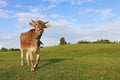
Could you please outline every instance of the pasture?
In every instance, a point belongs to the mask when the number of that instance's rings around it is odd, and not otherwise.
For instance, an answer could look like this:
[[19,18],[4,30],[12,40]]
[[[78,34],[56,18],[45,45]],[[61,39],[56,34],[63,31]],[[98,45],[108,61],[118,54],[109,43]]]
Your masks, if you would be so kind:
[[120,44],[73,44],[75,45],[71,44],[73,45],[69,45],[57,46],[41,48],[41,59],[39,63],[38,68],[33,72],[30,71],[30,66],[27,66],[26,64],[26,60],[24,59],[25,61],[24,66],[21,66],[20,63],[20,52],[18,51],[4,52],[0,52],[0,80],[120,80]]

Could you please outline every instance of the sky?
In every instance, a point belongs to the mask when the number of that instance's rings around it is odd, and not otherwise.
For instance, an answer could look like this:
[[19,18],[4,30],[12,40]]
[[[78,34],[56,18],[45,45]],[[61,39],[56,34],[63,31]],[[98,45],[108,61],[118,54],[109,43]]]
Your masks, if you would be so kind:
[[107,39],[111,41],[120,41],[120,4],[120,0],[0,0],[0,49],[1,47],[12,48],[20,48],[19,37],[22,32],[30,31],[29,30],[34,28],[28,24],[32,19],[34,20],[38,20],[49,21],[49,23],[52,27],[48,29],[45,29],[44,33],[42,36],[41,40],[44,44],[44,46],[50,46],[57,45],[60,43],[59,41],[61,37],[64,37],[67,42],[71,43],[75,43],[81,40],[91,41],[95,41],[99,39]]

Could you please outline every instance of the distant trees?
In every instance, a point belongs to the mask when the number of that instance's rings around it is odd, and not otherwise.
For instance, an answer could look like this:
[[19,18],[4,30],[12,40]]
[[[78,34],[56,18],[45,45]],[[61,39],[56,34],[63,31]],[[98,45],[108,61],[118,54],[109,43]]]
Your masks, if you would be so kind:
[[[101,40],[92,41],[94,42],[83,40],[79,41],[75,44],[90,44],[88,43],[93,44],[91,43],[100,44],[116,44],[120,43],[120,41],[115,41],[111,42],[110,40],[106,39],[99,39]],[[65,45],[70,44],[72,43],[67,43],[64,37],[62,37],[61,36],[59,45]]]
[[98,40],[93,42],[87,41],[85,41],[81,40],[83,41],[78,41],[77,44],[84,43],[94,43],[105,44],[114,43],[116,42],[112,42],[106,39],[100,39],[102,40]]
[[86,41],[80,40],[82,41],[78,41],[77,44],[84,43],[92,43],[90,41]]
[[18,48],[10,48],[9,51],[20,51],[20,49]]
[[20,51],[20,49],[16,48],[12,48],[8,49],[4,47],[0,49],[0,51],[4,51],[2,52],[7,51]]
[[95,42],[92,43],[113,43],[109,41],[110,40],[104,39],[106,40],[100,39],[102,40],[98,40]]
[[4,47],[0,49],[0,51],[7,51],[8,49]]

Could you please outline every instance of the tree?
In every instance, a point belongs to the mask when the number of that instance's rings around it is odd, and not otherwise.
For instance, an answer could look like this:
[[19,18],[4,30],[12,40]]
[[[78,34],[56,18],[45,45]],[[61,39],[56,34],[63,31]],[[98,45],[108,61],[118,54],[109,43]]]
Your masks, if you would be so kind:
[[7,51],[7,48],[3,47],[3,49],[2,47],[0,51]]
[[63,36],[60,40],[60,45],[66,45],[68,43],[66,42],[64,37]]

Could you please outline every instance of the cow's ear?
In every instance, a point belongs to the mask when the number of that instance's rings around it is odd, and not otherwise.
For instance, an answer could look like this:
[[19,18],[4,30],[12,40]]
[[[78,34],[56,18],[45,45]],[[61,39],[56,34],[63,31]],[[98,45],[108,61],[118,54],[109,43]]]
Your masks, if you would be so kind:
[[51,28],[51,26],[52,25],[49,24],[45,25],[44,29],[45,28]]
[[35,24],[33,22],[29,22],[29,25],[35,27]]

